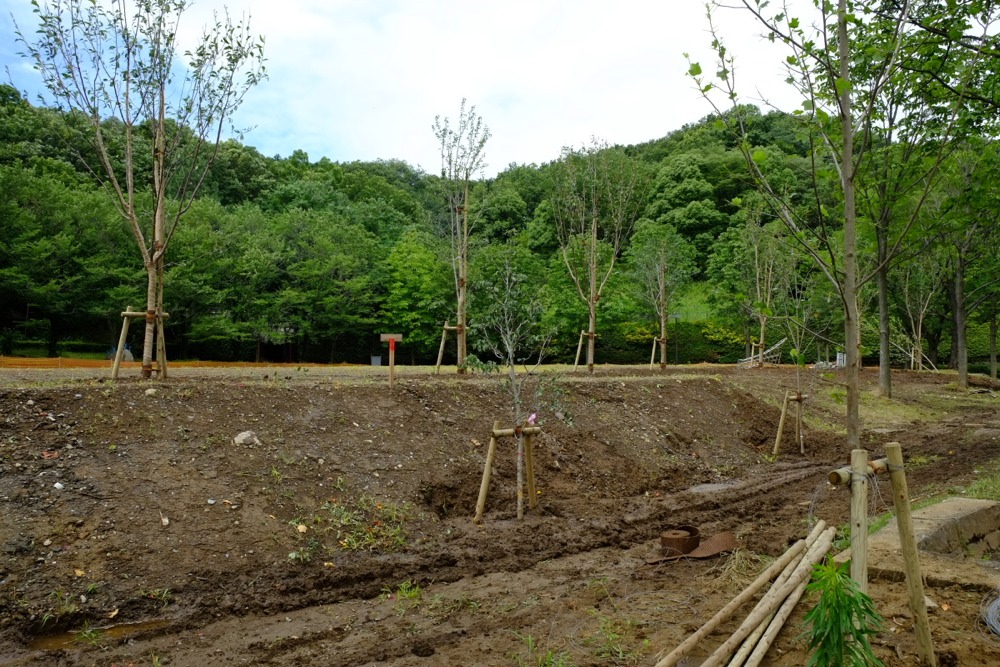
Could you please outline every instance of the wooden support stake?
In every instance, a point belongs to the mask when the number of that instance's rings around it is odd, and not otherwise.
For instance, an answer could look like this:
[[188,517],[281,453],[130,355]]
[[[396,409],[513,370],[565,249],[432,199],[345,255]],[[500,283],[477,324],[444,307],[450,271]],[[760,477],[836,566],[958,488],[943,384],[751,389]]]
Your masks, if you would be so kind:
[[[493,428],[492,435],[497,438],[504,437],[512,437],[518,435],[518,429],[512,428],[503,429],[497,428]],[[520,428],[520,433],[534,435],[540,434],[543,429],[539,426],[530,426]]]
[[122,313],[123,319],[123,324],[112,368],[111,379],[117,379],[124,352],[124,348],[131,319],[132,312],[132,307],[128,306],[125,312]]
[[804,447],[803,424],[803,405],[805,396],[800,393],[796,395],[797,410],[796,421],[796,438],[799,444],[800,454],[804,455],[805,453]]
[[659,342],[659,337],[654,337],[653,339],[651,356],[649,368],[653,370],[656,351],[656,348]]
[[851,516],[850,536],[851,554],[851,577],[857,584],[860,592],[867,594],[868,588],[867,547],[868,525],[867,507],[868,503],[868,475],[869,471],[867,450],[857,449],[851,451],[851,502],[850,506]]
[[779,453],[781,443],[783,435],[785,420],[789,401],[790,391],[786,390],[778,426],[775,442],[772,453],[772,457],[777,457]]
[[924,597],[922,577],[912,523],[908,493],[900,444],[896,442],[885,444],[900,540],[904,561],[909,601],[914,617],[918,648],[921,663],[927,667],[936,667],[936,661]]
[[527,483],[528,503],[530,509],[536,509],[538,504],[537,501],[537,493],[535,483],[533,456],[533,445],[534,435],[530,433],[525,433],[525,461],[527,468]]
[[579,341],[574,364],[574,372],[577,370],[582,349],[583,345],[584,336],[586,335],[586,331],[581,330]]
[[[491,438],[489,443],[482,481],[474,519],[474,523],[478,525],[482,523],[492,470],[493,461],[497,445],[496,440],[496,436],[491,434]],[[494,421],[493,434],[499,429],[499,421]]]
[[165,337],[163,329],[164,320],[162,316],[158,316],[156,324],[157,334],[157,360],[160,380],[168,377]]
[[[850,484],[851,469],[848,465],[830,472],[828,475],[828,480],[831,485],[846,485]],[[867,462],[870,474],[881,474],[887,472],[888,459],[884,458]]]
[[517,472],[516,497],[517,517],[518,521],[523,520],[524,514],[524,475],[525,453],[525,436],[522,434],[518,434],[516,440],[516,464]]
[[449,329],[448,320],[446,320],[443,327],[441,341],[439,349],[439,354],[437,360],[435,374],[439,374],[443,359],[445,349],[447,333]]

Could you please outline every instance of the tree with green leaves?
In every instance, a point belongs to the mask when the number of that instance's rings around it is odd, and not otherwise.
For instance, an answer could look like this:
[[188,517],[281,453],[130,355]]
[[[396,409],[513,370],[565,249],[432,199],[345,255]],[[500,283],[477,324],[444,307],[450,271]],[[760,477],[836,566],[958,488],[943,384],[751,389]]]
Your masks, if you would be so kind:
[[[733,108],[728,118],[758,190],[801,248],[810,255],[835,288],[843,304],[845,332],[848,448],[857,448],[860,442],[859,403],[859,379],[860,337],[858,291],[864,279],[859,274],[857,185],[875,130],[883,120],[877,100],[887,85],[900,82],[894,100],[923,93],[920,80],[905,78],[902,64],[920,56],[920,38],[908,30],[912,8],[909,2],[816,2],[818,16],[814,22],[791,15],[785,6],[768,15],[766,0],[742,0],[742,5],[773,38],[787,46],[788,81],[803,98],[802,107],[795,112],[810,143],[812,189],[804,194],[813,201],[807,207],[792,198],[794,193],[775,185],[764,172],[768,154],[750,142],[746,123],[741,114],[733,76],[734,60],[713,28],[714,45],[718,59],[715,81],[707,81],[698,63],[691,63],[689,72],[709,100],[711,92],[719,87]],[[947,123],[962,105],[962,97],[939,97],[925,108],[932,110],[930,121]],[[951,63],[952,82],[964,88],[968,80],[961,76],[965,66]],[[879,21],[864,21],[864,15],[879,12]],[[945,33],[946,39],[963,39],[962,30],[956,35]],[[829,181],[837,185],[833,190],[825,188]]]
[[[146,269],[147,281],[142,376],[150,377],[158,325],[161,344],[165,256],[174,232],[205,180],[229,120],[250,89],[263,78],[263,39],[251,34],[247,20],[233,22],[227,14],[210,24],[191,50],[179,54],[178,31],[180,20],[189,3],[185,0],[115,0],[111,5],[85,0],[43,0],[34,4],[39,27],[29,39],[19,27],[18,38],[43,80],[55,105],[70,113],[71,125],[91,149],[79,156],[95,179],[103,186],[132,231]],[[143,136],[152,140],[152,176],[150,184],[137,181]],[[121,128],[120,141],[110,141],[110,127]],[[140,194],[151,191],[151,206],[144,208]]]
[[597,308],[605,288],[613,273],[624,244],[629,237],[642,208],[646,183],[642,166],[619,148],[613,148],[595,140],[591,145],[581,150],[564,149],[561,160],[554,166],[554,187],[551,200],[562,258],[580,298],[587,306],[589,319],[587,333],[587,367],[593,373],[597,319]]
[[660,334],[656,339],[660,352],[660,368],[665,369],[667,362],[667,326],[672,302],[679,289],[689,282],[695,270],[695,248],[670,225],[657,223],[647,219],[636,222],[636,229],[628,249],[625,254],[630,272],[639,288],[643,302],[652,307],[658,319]]
[[470,187],[474,175],[482,172],[486,165],[484,147],[492,134],[472,105],[466,109],[466,101],[463,97],[457,121],[453,127],[448,118],[436,117],[433,126],[434,133],[439,142],[442,165],[440,182],[448,214],[456,297],[457,366],[459,374],[465,372],[468,329],[467,316],[470,234],[473,225],[470,221],[471,203],[469,199]]

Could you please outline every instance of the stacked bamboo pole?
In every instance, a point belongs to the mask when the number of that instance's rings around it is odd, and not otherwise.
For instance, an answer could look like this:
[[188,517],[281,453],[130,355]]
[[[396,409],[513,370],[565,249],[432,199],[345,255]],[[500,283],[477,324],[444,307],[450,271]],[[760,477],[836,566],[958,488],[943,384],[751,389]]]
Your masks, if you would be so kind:
[[674,667],[705,638],[768,583],[775,579],[754,609],[736,631],[703,663],[702,667],[720,667],[736,652],[738,660],[734,659],[729,665],[739,667],[746,660],[757,661],[745,663],[755,665],[759,663],[800,597],[811,575],[812,568],[824,558],[832,543],[836,528],[828,528],[821,520],[807,538],[798,541],[781,556],[752,583],[714,616],[670,653],[656,663],[656,667]]

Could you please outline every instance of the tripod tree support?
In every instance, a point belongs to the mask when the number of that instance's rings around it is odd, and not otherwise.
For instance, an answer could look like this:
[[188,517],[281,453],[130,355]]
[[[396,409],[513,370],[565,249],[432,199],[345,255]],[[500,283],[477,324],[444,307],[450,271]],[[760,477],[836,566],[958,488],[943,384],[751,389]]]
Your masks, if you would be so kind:
[[163,312],[154,312],[148,313],[135,311],[129,305],[122,314],[123,324],[118,345],[112,367],[111,379],[117,380],[121,364],[124,354],[124,350],[128,331],[131,320],[137,318],[154,319],[156,327],[156,357],[158,374],[161,379],[167,379],[167,364],[165,340],[163,330],[164,320],[168,318],[170,314]]
[[[513,437],[519,440],[523,437],[526,468],[526,482],[529,508],[533,509],[537,508],[537,495],[535,483],[533,460],[533,437],[543,432],[540,426],[517,426],[512,428],[500,429],[500,421],[495,421],[491,433],[474,520],[474,524],[481,525],[489,489],[498,438]],[[518,496],[523,499],[523,493],[519,484]],[[518,512],[520,520],[522,512]]]

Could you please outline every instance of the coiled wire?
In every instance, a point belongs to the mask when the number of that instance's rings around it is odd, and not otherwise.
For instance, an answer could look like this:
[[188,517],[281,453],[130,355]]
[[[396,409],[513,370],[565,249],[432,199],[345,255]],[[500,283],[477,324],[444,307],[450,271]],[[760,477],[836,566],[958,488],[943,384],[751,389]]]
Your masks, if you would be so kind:
[[985,598],[981,604],[981,609],[978,627],[981,634],[994,643],[1000,643],[1000,590],[995,590]]

